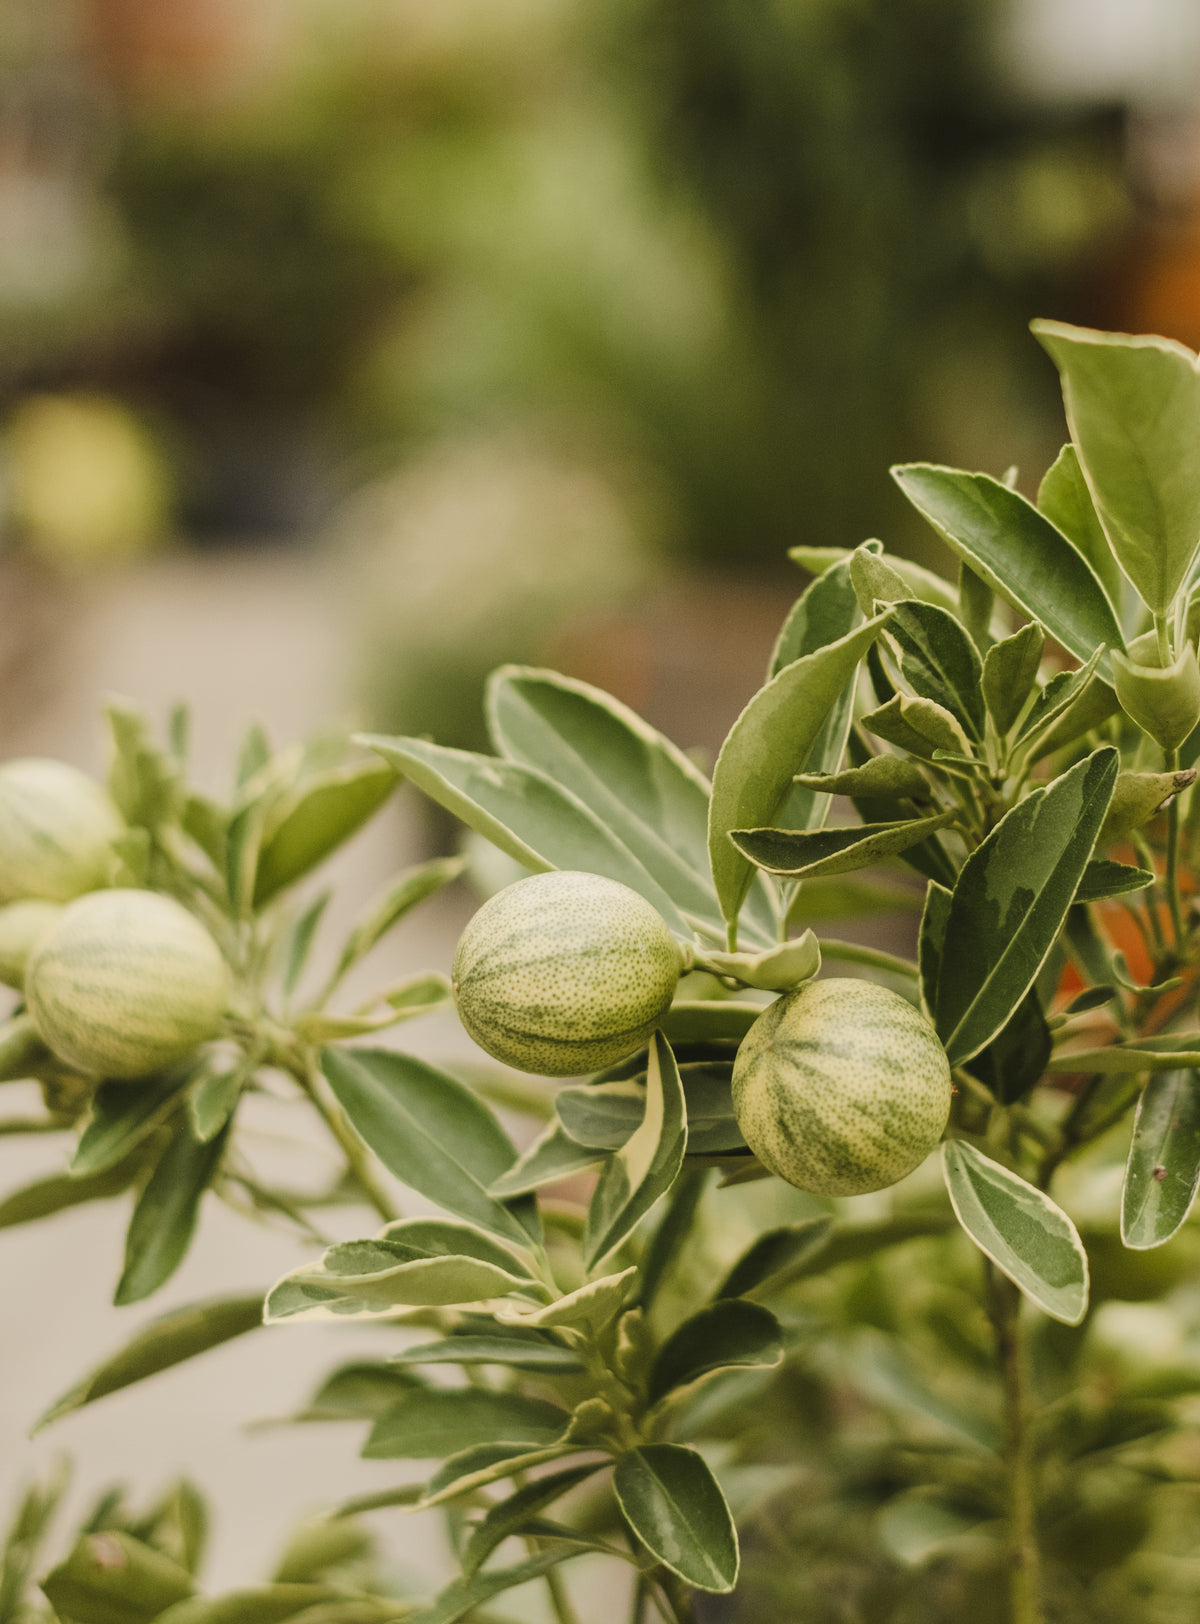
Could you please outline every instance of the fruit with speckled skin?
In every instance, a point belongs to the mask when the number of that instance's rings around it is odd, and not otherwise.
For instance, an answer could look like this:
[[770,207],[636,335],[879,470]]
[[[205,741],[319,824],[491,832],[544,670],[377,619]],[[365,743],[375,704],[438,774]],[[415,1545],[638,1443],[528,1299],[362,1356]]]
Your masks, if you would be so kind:
[[665,922],[649,902],[621,883],[585,872],[555,871],[521,879],[491,897],[469,922],[459,942],[452,970],[455,998],[462,1022],[473,1039],[494,1057],[518,1069],[545,1076],[573,1076],[595,1071],[635,1051],[648,1039],[671,1002],[681,969],[681,953]]
[[14,758],[0,765],[0,901],[33,897],[63,903],[109,883],[114,858],[113,842],[126,828],[112,800],[98,783],[69,764],[46,758]]
[[928,1019],[898,994],[862,979],[834,978],[810,982],[771,1005],[749,1030],[738,1051],[731,1080],[735,1114],[746,1142],[767,1169],[801,1190],[843,1197],[887,1188],[914,1170],[939,1142],[948,1118],[951,1100],[950,1070],[945,1053]]
[[229,994],[230,976],[221,952],[202,924],[174,899],[144,890],[115,889],[95,892],[68,905],[38,943],[27,966],[25,989],[28,1008],[43,1041],[61,1061],[84,1072],[110,1078],[138,1078],[175,1063],[218,1032]]

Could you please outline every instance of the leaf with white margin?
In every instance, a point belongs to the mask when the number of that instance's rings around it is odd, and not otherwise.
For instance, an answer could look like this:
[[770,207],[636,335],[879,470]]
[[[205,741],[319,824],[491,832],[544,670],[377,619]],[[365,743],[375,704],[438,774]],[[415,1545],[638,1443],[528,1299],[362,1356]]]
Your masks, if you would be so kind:
[[595,1335],[620,1312],[638,1271],[635,1264],[624,1270],[588,1283],[545,1307],[527,1309],[512,1301],[498,1304],[493,1316],[502,1324],[544,1329],[571,1329]]
[[976,1245],[1035,1305],[1052,1318],[1069,1325],[1079,1324],[1087,1312],[1089,1275],[1086,1252],[1073,1223],[1047,1195],[963,1141],[947,1141],[943,1146],[943,1163],[947,1188],[957,1218]]

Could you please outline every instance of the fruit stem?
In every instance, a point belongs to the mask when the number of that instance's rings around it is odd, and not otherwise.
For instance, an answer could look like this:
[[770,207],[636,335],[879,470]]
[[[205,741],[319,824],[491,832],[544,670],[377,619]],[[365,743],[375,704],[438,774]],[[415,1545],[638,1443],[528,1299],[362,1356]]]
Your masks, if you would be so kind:
[[298,1052],[289,1059],[288,1066],[335,1138],[345,1157],[348,1169],[366,1199],[386,1222],[393,1222],[401,1215],[376,1179],[369,1156],[338,1104],[326,1097],[324,1080],[312,1049],[307,1046],[298,1046]]
[[1040,1592],[1040,1561],[1036,1537],[1036,1504],[1032,1442],[1028,1413],[1024,1361],[1019,1331],[1021,1297],[1018,1288],[989,1261],[985,1260],[988,1313],[993,1326],[1003,1382],[1008,1490],[1008,1539],[1012,1571],[1011,1582],[1012,1624],[1044,1624]]

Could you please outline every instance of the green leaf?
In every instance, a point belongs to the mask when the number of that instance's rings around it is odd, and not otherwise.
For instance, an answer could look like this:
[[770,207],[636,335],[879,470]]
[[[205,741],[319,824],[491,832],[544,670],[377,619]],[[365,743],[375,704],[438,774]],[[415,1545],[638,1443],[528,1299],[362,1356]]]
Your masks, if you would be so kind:
[[1118,562],[1149,608],[1158,615],[1167,612],[1186,578],[1200,539],[1200,478],[1195,465],[1195,446],[1200,440],[1200,372],[1194,353],[1167,338],[1106,333],[1049,321],[1035,321],[1030,327],[1059,369],[1068,423],[1096,510]]
[[275,957],[280,969],[282,986],[285,998],[291,999],[307,964],[312,946],[321,921],[332,896],[332,890],[325,890],[317,895],[299,916],[289,926],[280,941]]
[[1143,889],[1154,882],[1155,876],[1152,871],[1106,859],[1092,859],[1087,864],[1074,898],[1074,902],[1083,903],[1121,895]]
[[181,813],[182,829],[205,855],[216,871],[223,876],[226,870],[227,842],[229,818],[227,812],[207,797],[188,791]]
[[147,1298],[170,1278],[188,1251],[196,1225],[201,1198],[214,1177],[224,1151],[229,1128],[207,1143],[197,1143],[186,1124],[181,1121],[135,1206],[126,1237],[124,1268],[113,1301],[120,1307]]
[[1004,601],[1039,623],[1080,662],[1086,662],[1101,645],[1120,649],[1125,646],[1116,614],[1099,580],[1082,554],[1040,512],[1016,492],[988,476],[923,464],[894,467],[893,476],[906,496],[959,557],[987,581]]
[[669,1393],[715,1371],[732,1367],[773,1368],[783,1359],[782,1331],[774,1315],[763,1306],[730,1296],[720,1298],[678,1326],[658,1351],[648,1377],[648,1402],[655,1405]]
[[471,1447],[501,1443],[520,1444],[530,1448],[547,1445],[560,1436],[570,1420],[567,1412],[543,1401],[518,1394],[471,1388],[460,1389],[428,1388],[406,1392],[378,1418],[361,1453],[367,1459],[439,1459]]
[[204,1069],[188,1096],[189,1120],[193,1137],[200,1144],[207,1144],[223,1130],[236,1108],[243,1090],[255,1073],[258,1063],[254,1056],[242,1055],[237,1064],[224,1068]]
[[1124,1181],[1121,1221],[1121,1236],[1126,1247],[1140,1250],[1155,1247],[1170,1239],[1184,1223],[1193,1205],[1200,1182],[1200,1072],[1190,1069],[1162,1071],[1150,1077],[1138,1103]]
[[714,773],[709,826],[709,854],[718,897],[729,931],[729,947],[735,947],[738,915],[753,878],[753,866],[728,840],[730,830],[772,825],[791,787],[793,777],[804,765],[828,715],[888,616],[874,617],[852,633],[783,668],[746,706],[723,744]]
[[1074,445],[1067,441],[1041,482],[1037,496],[1037,506],[1056,528],[1070,540],[1090,564],[1115,608],[1120,611],[1126,588],[1125,581],[1095,509]]
[[469,1578],[458,1578],[445,1588],[430,1606],[405,1616],[405,1624],[453,1624],[495,1596],[538,1578],[563,1561],[579,1553],[574,1546],[544,1550],[511,1567],[478,1572]]
[[[566,1132],[575,1143],[593,1151],[621,1149],[640,1124],[645,1112],[645,1073],[620,1082],[559,1089],[554,1104]],[[735,1119],[730,1088],[732,1066],[730,1062],[692,1062],[678,1067],[686,1101],[689,1155],[705,1155],[746,1148]]]
[[106,1359],[59,1399],[39,1418],[35,1430],[121,1389],[174,1366],[261,1326],[263,1317],[262,1295],[253,1294],[210,1299],[173,1310],[145,1326],[115,1354]]
[[659,1031],[651,1041],[647,1079],[645,1115],[641,1125],[623,1147],[604,1163],[589,1209],[584,1261],[589,1270],[622,1242],[670,1186],[681,1167],[687,1143],[686,1108],[681,1079],[671,1048]]
[[352,1037],[377,1033],[435,1010],[452,999],[452,986],[448,978],[439,972],[422,972],[378,996],[370,1008],[379,1009],[378,1013],[347,1016],[326,1015],[318,1009],[299,1016],[293,1021],[293,1030],[302,1041],[314,1044],[332,1043]]
[[1042,1192],[961,1140],[943,1144],[943,1162],[948,1192],[957,1217],[976,1245],[1047,1315],[1068,1325],[1079,1324],[1087,1311],[1088,1269],[1084,1247],[1070,1219]]
[[947,612],[915,600],[894,602],[885,636],[899,648],[901,674],[915,694],[938,703],[956,717],[970,738],[981,741],[984,729],[984,704],[981,690],[982,666],[974,644],[955,616]]
[[20,1624],[28,1617],[23,1606],[30,1583],[55,1515],[69,1484],[70,1468],[61,1460],[52,1470],[44,1484],[35,1482],[28,1487],[6,1532],[0,1555],[0,1621],[4,1624]]
[[490,1509],[474,1530],[461,1556],[464,1577],[470,1578],[505,1540],[520,1532],[527,1522],[600,1469],[603,1463],[592,1462],[545,1476],[528,1484]]
[[633,1287],[637,1268],[632,1265],[624,1270],[587,1283],[544,1307],[525,1307],[514,1302],[496,1305],[496,1317],[500,1322],[538,1329],[565,1329],[585,1332],[592,1341],[621,1309]]
[[679,1000],[665,1012],[660,1023],[660,1029],[671,1045],[740,1042],[763,1011],[764,1004],[727,1000]]
[[1045,1069],[1051,1073],[1087,1074],[1130,1074],[1143,1071],[1168,1072],[1181,1066],[1200,1069],[1200,1034],[1191,1034],[1193,1047],[1186,1050],[1164,1050],[1150,1047],[1151,1040],[1144,1040],[1139,1044],[1126,1045],[1115,1043],[1104,1047],[1055,1052]]
[[132,1083],[121,1080],[101,1083],[94,1094],[89,1118],[70,1165],[70,1172],[76,1176],[94,1174],[110,1168],[122,1161],[175,1110],[181,1092],[196,1074],[199,1063],[194,1057],[167,1071]]
[[192,1594],[195,1586],[187,1571],[160,1552],[119,1530],[107,1530],[84,1536],[68,1557],[41,1584],[57,1614],[78,1624],[149,1624],[172,1604]]
[[920,769],[910,761],[886,753],[869,759],[861,765],[834,773],[804,773],[796,776],[796,782],[827,795],[837,794],[868,799],[876,797],[927,800],[932,798],[930,783]]
[[[707,846],[709,784],[686,756],[633,712],[600,690],[549,671],[506,665],[490,677],[485,706],[493,743],[504,758],[540,771],[573,794],[620,839],[682,911],[719,927],[722,919],[710,878]],[[773,927],[766,897],[759,898],[759,928],[769,933]]]
[[421,1509],[448,1503],[474,1493],[480,1488],[577,1451],[579,1446],[569,1442],[567,1433],[562,1440],[543,1447],[531,1448],[527,1444],[504,1443],[488,1443],[472,1445],[448,1457],[429,1479],[417,1503]]
[[575,870],[595,873],[627,885],[648,900],[661,913],[673,931],[686,938],[692,934],[673,901],[619,837],[572,792],[541,771],[519,763],[443,747],[417,739],[365,735],[356,741],[378,751],[429,797],[532,871]]
[[704,1459],[693,1450],[672,1444],[649,1444],[633,1450],[619,1459],[612,1483],[623,1514],[642,1544],[670,1571],[697,1588],[711,1592],[729,1592],[736,1584],[739,1566],[737,1534],[723,1494]]
[[492,1113],[470,1090],[443,1072],[416,1058],[385,1049],[325,1049],[321,1056],[322,1069],[340,1103],[363,1140],[396,1177],[429,1200],[496,1233],[524,1242],[532,1232],[515,1211],[488,1195],[488,1187],[517,1160],[515,1149]]
[[1036,986],[1031,987],[1012,1016],[1002,1029],[970,1062],[971,1073],[986,1086],[999,1102],[1008,1105],[1023,1099],[1042,1077],[1051,1053],[1052,1042]]
[[861,718],[861,726],[896,747],[923,758],[931,760],[934,750],[948,751],[971,759],[971,745],[955,716],[944,707],[929,699],[897,693],[883,705]]
[[549,1183],[553,1183],[594,1166],[601,1159],[602,1151],[578,1145],[565,1131],[559,1121],[553,1121],[512,1166],[489,1186],[489,1194],[498,1199],[507,1200],[527,1194]]
[[1057,938],[1086,867],[1115,785],[1120,756],[1112,747],[1102,747],[1045,788],[1034,791],[1012,808],[964,863],[951,897],[938,983],[937,1026],[952,1066],[968,1061],[1002,1029],[1021,1002]]
[[1031,621],[1013,635],[997,643],[988,652],[983,663],[982,692],[986,708],[1000,736],[1005,737],[1015,724],[1035,684],[1044,647],[1045,633],[1037,621]]
[[0,1201],[0,1229],[37,1221],[61,1211],[97,1200],[109,1199],[124,1192],[135,1180],[141,1168],[140,1158],[133,1157],[100,1173],[78,1176],[71,1174],[50,1176],[18,1189]]
[[332,991],[349,969],[369,952],[395,924],[416,906],[459,877],[466,865],[466,858],[445,856],[404,869],[375,902],[361,915],[348,936],[326,992]]
[[182,804],[183,796],[179,763],[154,744],[150,722],[144,712],[127,701],[115,698],[105,702],[104,711],[114,745],[114,754],[109,775],[109,791],[128,824],[154,829],[176,816]]
[[811,831],[793,831],[764,828],[730,830],[730,840],[754,864],[776,874],[792,878],[810,878],[847,873],[898,854],[924,841],[928,836],[953,824],[960,814],[954,808],[930,817],[893,822],[834,827]]
[[766,1232],[758,1237],[736,1262],[714,1294],[715,1299],[741,1298],[771,1284],[778,1275],[817,1255],[828,1243],[833,1224],[832,1216],[822,1215]]
[[533,1372],[572,1374],[581,1372],[583,1367],[577,1357],[561,1344],[544,1339],[536,1334],[470,1334],[454,1335],[407,1348],[391,1357],[390,1363],[400,1365],[457,1364],[465,1367],[480,1364],[497,1365]]
[[178,1603],[159,1616],[155,1624],[292,1624],[383,1624],[394,1615],[394,1604],[356,1599],[327,1585],[311,1583],[277,1583],[266,1586],[233,1592],[220,1597],[197,1597]]
[[[953,585],[943,577],[908,559],[889,554],[888,564],[906,583],[908,596],[955,613],[958,607],[958,598]],[[801,545],[788,549],[788,557],[816,576],[821,576],[841,562],[849,563],[858,549]]]
[[939,979],[952,894],[950,890],[932,880],[928,886],[919,930],[918,953],[921,999],[926,1014],[933,1020],[937,1008]]
[[294,1422],[326,1422],[348,1420],[375,1420],[395,1403],[398,1398],[420,1384],[420,1378],[378,1362],[356,1360],[339,1367],[325,1379],[301,1411],[288,1419]]
[[[851,579],[851,562],[846,559],[813,581],[790,611],[774,647],[768,669],[768,680],[799,658],[811,655],[853,631],[863,621]],[[852,718],[855,682],[850,679],[830,709],[801,766],[811,772],[832,771],[841,763]],[[776,817],[781,825],[791,828],[810,828],[824,825],[830,803],[814,795],[807,787],[794,783]],[[755,885],[747,898],[752,905],[761,901],[765,893]]]
[[274,814],[260,853],[254,887],[254,906],[262,906],[279,892],[314,869],[369,821],[388,799],[398,780],[393,769],[374,763],[358,764],[329,771],[303,783]]
[[722,953],[708,949],[697,961],[697,965],[723,976],[733,977],[748,986],[767,991],[789,991],[815,976],[821,968],[820,945],[811,930],[806,930],[802,936],[757,953]]

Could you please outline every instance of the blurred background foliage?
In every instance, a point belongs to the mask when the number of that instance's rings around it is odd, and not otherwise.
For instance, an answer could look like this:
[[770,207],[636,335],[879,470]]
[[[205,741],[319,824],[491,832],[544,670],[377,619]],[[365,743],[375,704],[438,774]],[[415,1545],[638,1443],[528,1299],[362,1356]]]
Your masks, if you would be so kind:
[[[886,478],[891,460],[920,457],[1035,478],[1056,450],[1060,419],[1053,377],[1024,331],[1033,313],[1120,325],[1144,311],[1150,239],[1188,216],[1195,174],[1194,103],[1178,85],[1181,27],[1166,0],[1141,11],[1141,31],[1162,36],[1140,81],[1099,73],[1065,89],[1044,24],[1073,0],[549,0],[176,0],[8,0],[0,29],[0,410],[6,420],[8,532],[58,562],[128,555],[172,530],[196,542],[305,536],[330,529],[350,541],[374,647],[394,615],[396,634],[370,666],[378,719],[461,739],[472,725],[461,689],[501,656],[543,657],[535,632],[574,605],[620,607],[645,592],[647,559],[717,570],[778,570],[788,544],[853,544],[883,528],[892,546],[925,546]],[[415,533],[424,501],[463,536],[430,589],[448,602],[474,542],[482,612],[435,633],[426,614],[405,614],[412,550],[385,532]],[[533,511],[549,539],[520,550]],[[525,595],[533,577],[551,582],[544,600]],[[582,518],[556,542],[562,510]]]

